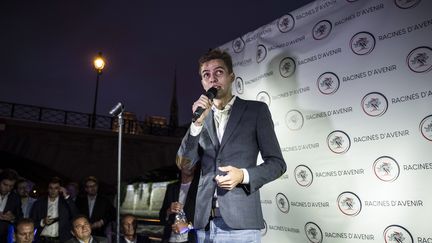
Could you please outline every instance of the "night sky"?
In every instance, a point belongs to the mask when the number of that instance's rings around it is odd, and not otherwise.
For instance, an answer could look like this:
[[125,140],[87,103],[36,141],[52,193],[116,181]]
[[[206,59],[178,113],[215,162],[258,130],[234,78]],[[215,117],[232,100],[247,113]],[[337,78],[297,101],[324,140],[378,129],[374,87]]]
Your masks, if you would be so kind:
[[190,121],[192,104],[203,91],[200,85],[197,62],[198,57],[210,48],[219,46],[258,28],[312,1],[308,0],[295,1],[283,0],[264,0],[172,1],[134,0],[130,1],[110,0],[54,0],[30,1],[9,0],[0,2],[0,101],[32,105],[88,113],[92,113],[96,82],[96,74],[92,62],[98,52],[102,52],[107,64],[100,79],[97,107],[97,114],[108,115],[109,109],[119,101],[123,102],[127,111],[134,112],[141,121],[146,115],[169,116],[170,105],[175,69],[177,70],[177,91],[180,125]]

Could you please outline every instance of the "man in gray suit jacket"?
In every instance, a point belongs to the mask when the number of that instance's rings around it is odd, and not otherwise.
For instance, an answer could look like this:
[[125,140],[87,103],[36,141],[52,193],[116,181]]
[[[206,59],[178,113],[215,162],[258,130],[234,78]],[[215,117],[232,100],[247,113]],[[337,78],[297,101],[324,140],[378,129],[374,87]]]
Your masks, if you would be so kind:
[[[275,134],[270,112],[266,104],[258,101],[246,101],[232,95],[232,84],[235,78],[232,66],[232,60],[228,53],[216,49],[208,52],[199,60],[202,86],[207,91],[211,88],[217,88],[217,93],[213,100],[203,94],[193,105],[191,110],[195,113],[198,107],[204,109],[202,115],[194,121],[183,139],[176,158],[178,164],[194,164],[201,161],[201,176],[198,187],[194,225],[197,230],[198,242],[211,242],[211,238],[218,242],[260,242],[260,229],[264,228],[264,224],[260,200],[259,189],[265,184],[280,177],[287,169]],[[260,152],[264,162],[257,166],[257,157]]]

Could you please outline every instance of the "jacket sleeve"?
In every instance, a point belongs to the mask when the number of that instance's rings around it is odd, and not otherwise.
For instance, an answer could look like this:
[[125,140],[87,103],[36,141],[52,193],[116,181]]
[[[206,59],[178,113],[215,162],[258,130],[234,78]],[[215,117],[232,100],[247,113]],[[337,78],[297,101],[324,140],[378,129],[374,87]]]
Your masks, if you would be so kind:
[[257,140],[263,163],[255,167],[247,169],[249,174],[249,189],[251,193],[257,190],[265,184],[276,179],[282,175],[287,169],[274,129],[274,127],[270,112],[266,104],[262,104],[259,109],[259,113],[257,117]]

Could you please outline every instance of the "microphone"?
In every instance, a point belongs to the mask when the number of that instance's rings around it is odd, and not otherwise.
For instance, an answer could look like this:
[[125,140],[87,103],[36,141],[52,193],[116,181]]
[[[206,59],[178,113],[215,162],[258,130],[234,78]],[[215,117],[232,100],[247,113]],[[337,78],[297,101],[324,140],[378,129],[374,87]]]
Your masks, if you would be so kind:
[[[217,93],[217,88],[213,87],[212,86],[204,95],[206,96],[211,100],[216,97]],[[202,114],[205,110],[204,108],[200,107],[198,107],[193,114],[192,121],[193,122],[195,122]]]
[[117,116],[121,113],[123,112],[124,108],[123,104],[120,102],[110,110],[109,113],[112,116]]

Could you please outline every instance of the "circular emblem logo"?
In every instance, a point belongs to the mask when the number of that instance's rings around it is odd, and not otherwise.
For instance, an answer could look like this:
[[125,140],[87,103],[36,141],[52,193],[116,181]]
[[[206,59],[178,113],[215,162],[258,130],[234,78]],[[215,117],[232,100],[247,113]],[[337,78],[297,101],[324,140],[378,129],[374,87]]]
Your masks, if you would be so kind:
[[432,68],[432,50],[430,47],[422,46],[423,47],[418,47],[411,51],[408,55],[406,61],[410,70],[417,73],[421,73],[430,71]]
[[290,208],[289,202],[286,196],[282,193],[278,193],[276,196],[276,202],[277,206],[281,212],[286,213],[288,213]]
[[386,182],[391,182],[395,180],[399,177],[400,172],[400,168],[396,160],[388,156],[382,156],[375,160],[373,164],[373,170],[378,179],[379,179]]
[[323,235],[321,230],[319,226],[316,224],[312,222],[307,222],[309,223],[306,223],[304,228],[305,230],[306,237],[308,238],[309,242],[314,243],[321,243],[323,239]]
[[340,81],[337,75],[331,72],[327,72],[322,74],[318,77],[317,82],[318,89],[321,93],[325,95],[329,95],[333,94],[338,90],[340,85]]
[[264,226],[266,226],[262,229],[261,230],[261,236],[265,236],[266,235],[268,230],[268,226],[265,220],[263,220],[264,222]]
[[294,171],[294,176],[296,181],[300,186],[307,187],[311,185],[313,181],[313,174],[309,167],[308,167],[304,165],[300,165],[296,167]]
[[245,46],[245,43],[241,37],[238,38],[232,41],[232,47],[235,53],[239,53],[243,51]]
[[420,2],[422,0],[395,0],[395,5],[400,8],[402,9],[406,9],[411,8],[417,6]]
[[292,110],[288,111],[285,117],[285,121],[287,128],[293,131],[296,131],[301,129],[304,123],[304,118],[301,112],[297,110]]
[[244,90],[244,83],[242,78],[240,77],[236,77],[234,84],[235,82],[235,88],[238,94],[243,94]]
[[256,97],[256,100],[259,101],[266,103],[268,107],[270,107],[271,101],[270,95],[266,92],[264,91],[262,91],[258,93]]
[[296,68],[296,64],[294,60],[290,57],[285,57],[287,58],[282,59],[279,66],[280,75],[285,78],[287,78],[289,77],[295,72]]
[[367,32],[359,32],[352,37],[350,41],[350,45],[351,49],[355,54],[360,55],[366,55],[372,52],[375,46],[376,41],[374,36],[371,33]]
[[321,40],[327,37],[330,33],[332,29],[332,25],[330,21],[326,20],[323,20],[319,22],[313,27],[312,34],[313,38],[316,40]]
[[344,214],[350,216],[355,216],[359,214],[362,208],[362,205],[360,199],[357,195],[352,192],[347,191],[340,194],[337,199],[337,202],[339,210]]
[[362,98],[361,105],[364,112],[368,115],[373,117],[377,117],[381,116],[387,111],[388,107],[388,101],[386,97],[382,94],[377,92],[372,92],[367,94]]
[[256,59],[257,63],[259,63],[265,59],[267,55],[267,50],[265,46],[261,44],[259,44],[257,50],[257,54]]
[[419,126],[421,133],[423,136],[425,138],[430,141],[432,141],[432,115],[430,115],[426,117],[420,122],[420,126]]
[[390,225],[384,230],[384,234],[383,234],[385,242],[387,243],[391,243],[395,242],[400,243],[414,243],[413,237],[409,231],[403,227],[398,225]]
[[290,31],[294,28],[295,24],[295,22],[294,18],[291,14],[287,14],[278,19],[277,24],[277,26],[280,32],[285,33]]
[[335,153],[338,154],[342,154],[346,152],[350,149],[351,143],[349,136],[344,132],[339,130],[336,130],[332,132],[327,136],[327,144],[330,150]]

